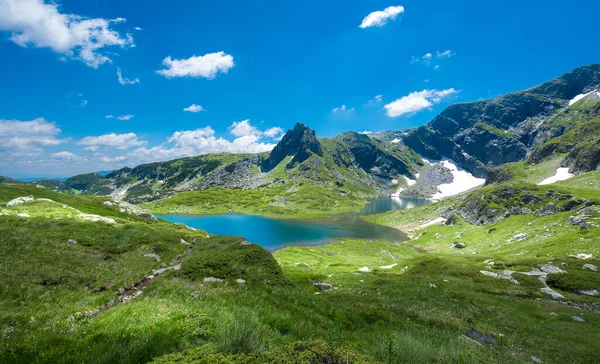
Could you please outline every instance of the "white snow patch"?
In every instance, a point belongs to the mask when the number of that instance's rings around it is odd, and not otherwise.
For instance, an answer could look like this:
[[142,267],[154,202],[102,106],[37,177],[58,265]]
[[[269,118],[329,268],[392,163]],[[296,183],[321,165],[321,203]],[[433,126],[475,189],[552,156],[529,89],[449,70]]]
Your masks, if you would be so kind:
[[396,179],[392,179],[391,182],[392,185],[397,185],[398,184],[398,180]]
[[594,91],[590,91],[590,92],[584,94],[580,94],[576,96],[572,99],[569,102],[569,106],[573,105],[574,104],[578,101],[582,99],[593,92]]
[[540,185],[546,185],[554,183],[560,181],[568,180],[574,176],[574,174],[569,173],[569,168],[558,168],[555,175],[545,179],[539,183],[537,184]]
[[390,142],[393,143],[395,144],[400,142],[401,140],[399,138],[396,138]]
[[470,173],[458,167],[453,160],[445,159],[440,162],[440,163],[451,171],[453,176],[453,182],[446,184],[442,184],[437,187],[439,192],[433,195],[431,199],[437,200],[456,195],[482,185],[485,183],[485,179],[475,177]]
[[408,185],[409,186],[415,185],[414,184],[418,181],[414,180],[413,180],[405,176],[404,177]]

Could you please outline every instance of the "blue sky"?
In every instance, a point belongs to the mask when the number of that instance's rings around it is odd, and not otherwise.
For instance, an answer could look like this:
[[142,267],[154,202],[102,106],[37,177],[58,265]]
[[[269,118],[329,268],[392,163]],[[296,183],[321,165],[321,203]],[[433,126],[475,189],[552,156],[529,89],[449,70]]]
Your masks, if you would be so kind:
[[597,29],[593,28],[600,13],[600,2],[594,0],[533,2],[529,1],[325,1],[178,1],[173,3],[155,0],[65,0],[53,2],[41,0],[0,0],[0,167],[0,175],[32,175],[63,176],[215,151],[250,152],[269,150],[285,130],[300,120],[316,130],[318,136],[331,137],[348,130],[361,131],[397,130],[426,123],[451,103],[473,101],[527,88],[584,65],[600,61]]

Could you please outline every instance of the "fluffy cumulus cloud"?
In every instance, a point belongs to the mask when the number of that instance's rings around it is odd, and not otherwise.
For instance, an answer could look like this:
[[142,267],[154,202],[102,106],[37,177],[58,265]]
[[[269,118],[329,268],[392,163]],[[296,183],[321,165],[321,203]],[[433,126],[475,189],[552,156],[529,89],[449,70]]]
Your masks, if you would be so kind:
[[342,106],[332,109],[332,112],[335,113],[352,112],[356,111],[355,110],[355,108],[347,108],[347,106],[346,105],[342,105]]
[[275,138],[284,131],[280,128],[272,128],[262,131],[247,120],[237,122],[233,122],[228,129],[229,133],[235,137],[232,141],[222,137],[217,137],[214,129],[209,126],[195,130],[179,131],[174,133],[164,142],[160,145],[149,148],[145,147],[139,148],[133,151],[127,155],[129,161],[135,161],[136,163],[165,160],[169,159],[209,153],[221,152],[240,153],[258,153],[272,150],[276,144],[264,141],[264,138]]
[[105,63],[110,63],[111,59],[107,56],[106,47],[120,47],[135,46],[131,34],[123,34],[113,28],[126,20],[122,18],[112,19],[88,18],[73,14],[61,13],[59,7],[56,3],[42,0],[0,0],[0,31],[11,32],[10,40],[23,47],[32,46],[38,48],[48,48],[64,56],[80,60],[89,66],[96,68]]
[[50,159],[60,161],[72,163],[79,163],[84,162],[87,160],[85,158],[78,156],[75,154],[71,152],[65,151],[60,152],[54,153],[50,155]]
[[391,6],[380,11],[376,11],[369,14],[365,17],[359,27],[363,29],[371,27],[381,27],[385,25],[388,21],[396,19],[398,15],[404,12],[404,6]]
[[44,152],[44,147],[56,146],[67,141],[63,140],[57,138],[61,131],[54,122],[49,122],[42,118],[39,118],[31,121],[7,120],[0,120],[0,158],[11,159],[16,157],[31,156],[38,156]]
[[386,105],[384,107],[389,117],[398,117],[407,114],[413,114],[424,109],[428,109],[453,95],[455,95],[458,91],[453,88],[443,90],[426,90],[413,92]]
[[206,111],[201,105],[193,104],[188,107],[184,108],[183,111],[188,112],[197,113],[201,111]]
[[97,151],[99,147],[114,148],[124,150],[129,148],[142,146],[147,144],[147,142],[142,140],[134,133],[119,134],[113,133],[96,136],[89,136],[82,139],[75,144],[85,146],[87,151]]
[[187,59],[173,59],[169,56],[163,60],[163,65],[167,68],[156,71],[157,73],[168,78],[181,77],[188,77],[214,79],[218,73],[227,73],[235,64],[232,56],[221,51],[222,52],[211,53],[201,56],[193,56]]
[[117,70],[118,82],[122,85],[130,85],[139,83],[141,81],[137,78],[133,79],[124,78],[123,76],[120,68],[117,68]]

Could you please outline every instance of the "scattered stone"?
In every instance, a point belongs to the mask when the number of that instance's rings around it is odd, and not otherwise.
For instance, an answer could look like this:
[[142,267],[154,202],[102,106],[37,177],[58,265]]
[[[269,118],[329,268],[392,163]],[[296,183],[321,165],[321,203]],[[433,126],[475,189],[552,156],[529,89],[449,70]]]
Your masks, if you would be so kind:
[[591,254],[581,253],[579,253],[575,255],[569,255],[569,257],[572,257],[583,260],[587,260],[592,259],[593,255]]
[[551,287],[545,286],[547,287],[540,288],[540,291],[547,294],[551,295],[552,299],[556,300],[560,300],[565,299],[565,297],[559,293],[550,288]]
[[38,198],[37,201],[50,202],[56,202],[48,198]]
[[507,243],[518,242],[526,240],[529,236],[529,234],[527,233],[521,233],[523,234],[518,234],[507,240]]
[[114,207],[117,205],[114,202],[110,201],[105,201],[103,204],[106,206],[110,207]]
[[221,282],[224,280],[216,277],[205,277],[203,280],[204,283],[215,282]]
[[319,295],[322,293],[318,292],[314,292],[314,295]]
[[68,242],[70,244],[76,244],[77,242],[77,241],[73,239],[69,239]]
[[594,265],[590,264],[584,264],[582,268],[584,269],[588,269],[594,271],[594,272],[598,271],[598,267]]
[[569,225],[573,225],[571,226],[585,224],[585,222],[592,216],[586,215],[580,215],[578,216],[570,216],[568,220]]
[[11,207],[26,203],[26,202],[30,202],[34,200],[34,196],[30,195],[29,196],[25,196],[16,198],[10,201],[6,204],[7,207]]
[[253,244],[248,241],[246,240],[243,241],[239,244],[245,246],[251,245]]
[[462,243],[454,243],[452,246],[452,248],[458,249],[462,249],[466,247],[466,244]]
[[178,264],[178,265],[162,268],[155,270],[153,270],[153,275],[156,276],[161,275],[165,272],[169,270],[180,270],[181,266],[181,264]]
[[448,283],[450,283],[450,281],[446,279],[444,279],[443,282]]
[[563,262],[559,265],[564,266],[568,266],[568,263],[567,262]]
[[180,244],[185,245],[192,245],[183,239],[181,239],[180,242]]
[[142,256],[152,258],[156,260],[158,262],[162,261],[161,260],[160,256],[158,254],[154,253],[148,253],[150,254],[145,254]]
[[365,266],[366,267],[359,268],[358,270],[359,272],[368,273],[372,272],[373,271],[369,268]]
[[313,286],[314,286],[324,291],[332,288],[332,285],[330,284],[325,283],[321,282],[313,282]]
[[517,280],[512,277],[513,272],[509,271],[505,271],[502,273],[497,273],[481,270],[480,272],[485,275],[491,277],[498,279],[504,279],[509,280],[511,283],[516,284],[520,284]]
[[580,322],[584,322],[586,321],[582,318],[578,316],[572,316],[572,319],[575,321]]
[[549,264],[545,264],[541,266],[540,270],[545,273],[549,274],[553,274],[566,273],[565,271],[553,265]]
[[8,215],[10,214],[9,211],[3,209],[1,210],[0,211],[0,215]]
[[109,225],[116,225],[116,221],[114,219],[97,215],[89,214],[80,214],[79,217],[84,220],[88,221],[97,222],[103,223]]
[[437,289],[437,286],[435,284],[429,283],[429,287],[432,288]]
[[531,356],[531,360],[536,363],[542,363],[544,362],[540,359],[534,356]]
[[31,217],[30,216],[29,214],[25,213],[21,213],[17,214],[18,217],[27,218]]
[[467,338],[476,342],[481,345],[488,346],[495,348],[497,345],[497,340],[494,336],[488,335],[486,335],[470,327],[469,331],[466,336]]
[[364,280],[359,280],[360,283],[364,283]]
[[583,295],[594,296],[594,297],[599,295],[599,294],[598,290],[594,289],[592,290],[578,290],[577,293],[581,295]]
[[236,283],[241,284],[239,285],[243,285],[247,282],[243,279],[240,278],[236,279]]
[[555,312],[551,312],[550,315],[554,316],[558,316],[557,315]]
[[380,269],[391,269],[398,265],[399,264],[395,263],[391,265],[381,266]]

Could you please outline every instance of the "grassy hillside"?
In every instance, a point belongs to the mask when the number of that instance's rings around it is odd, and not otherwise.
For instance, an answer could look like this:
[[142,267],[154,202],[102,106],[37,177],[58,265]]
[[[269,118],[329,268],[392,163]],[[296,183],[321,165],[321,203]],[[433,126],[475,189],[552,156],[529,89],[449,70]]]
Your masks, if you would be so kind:
[[[412,231],[413,240],[401,243],[344,239],[321,247],[290,247],[272,254],[255,245],[247,245],[242,238],[208,236],[205,232],[162,221],[126,214],[99,197],[63,195],[29,185],[0,185],[0,206],[19,196],[33,195],[36,200],[0,209],[0,326],[0,362],[173,363],[384,363],[429,362],[509,363],[531,362],[533,356],[547,363],[592,363],[600,352],[596,338],[600,333],[597,298],[576,293],[580,290],[600,289],[600,273],[583,268],[583,264],[599,265],[600,213],[589,210],[586,228],[569,224],[569,216],[580,214],[575,210],[555,213],[537,218],[531,213],[508,216],[495,223],[477,227],[464,221],[461,208],[485,196],[485,208],[513,207],[528,194],[544,196],[551,191],[562,204],[572,200],[588,200],[588,210],[600,202],[597,191],[587,188],[585,175],[569,181],[574,187],[515,184],[512,197],[502,200],[508,185],[486,187],[472,194],[405,211],[377,215],[368,219]],[[548,275],[548,286],[566,298],[557,302],[539,289],[546,286],[536,279],[516,272],[511,275],[519,284],[481,274],[482,270],[497,274],[506,271],[529,272],[551,262],[568,273]],[[114,219],[114,224],[82,220],[81,213]],[[454,216],[450,225],[426,224],[441,215]],[[529,233],[527,239],[507,242],[518,233]],[[329,283],[331,288],[322,291],[312,283]],[[591,254],[592,258],[584,261],[570,255]],[[463,249],[451,247],[458,242],[466,244]],[[543,207],[548,201],[540,200],[536,204]]]

